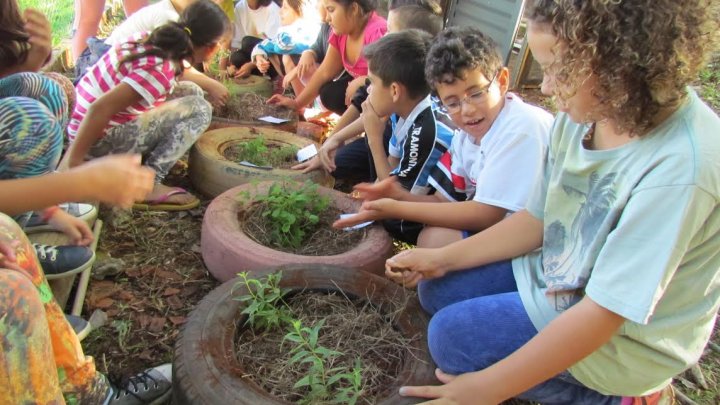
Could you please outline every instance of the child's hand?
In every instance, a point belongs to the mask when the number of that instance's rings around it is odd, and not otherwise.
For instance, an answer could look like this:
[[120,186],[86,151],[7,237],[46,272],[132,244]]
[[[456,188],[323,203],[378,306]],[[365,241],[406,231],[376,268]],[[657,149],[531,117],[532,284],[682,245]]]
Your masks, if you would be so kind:
[[59,208],[48,221],[49,225],[54,229],[65,234],[70,240],[72,245],[88,246],[93,240],[93,234],[86,222],[69,214]]
[[251,62],[247,62],[242,66],[235,72],[234,77],[244,78],[249,76],[251,75],[253,70],[256,68],[255,64]]
[[353,197],[359,199],[366,201],[371,201],[383,198],[388,198],[396,200],[403,200],[404,196],[407,192],[397,180],[395,176],[391,176],[376,183],[359,183],[353,187]]
[[348,85],[346,89],[345,101],[345,105],[350,105],[353,97],[358,89],[365,84],[366,76],[359,76],[351,81]]
[[149,193],[153,190],[155,173],[152,169],[141,165],[141,155],[112,155],[92,160],[73,169],[84,179],[89,191],[89,199],[94,199],[123,208],[130,208],[134,202],[144,200]]
[[256,55],[256,60],[255,65],[256,63],[257,68],[263,75],[267,73],[269,69],[270,65],[270,61],[262,55],[258,55],[257,57]]
[[336,152],[339,147],[342,146],[343,142],[339,141],[337,137],[329,137],[323,144],[319,150],[318,155],[321,163],[325,170],[331,173],[336,170],[335,157]]
[[386,261],[385,270],[386,276],[397,283],[409,287],[414,287],[421,280],[439,278],[446,274],[443,263],[443,259],[440,255],[440,249],[431,249],[415,248],[417,249],[406,250],[399,253]]
[[317,170],[324,168],[323,167],[318,156],[314,156],[314,157],[304,162],[298,164],[291,167],[292,170],[302,170],[303,174],[311,172]]
[[234,77],[235,73],[236,73],[237,69],[234,65],[229,65],[225,70],[226,75],[229,76]]
[[38,71],[45,63],[48,59],[52,51],[51,36],[51,29],[50,24],[44,14],[34,9],[26,9],[23,14],[25,21],[24,27],[29,36],[29,42],[31,46],[27,59],[24,65],[26,71]]
[[356,215],[336,220],[332,225],[335,229],[342,229],[366,222],[389,218],[391,217],[387,211],[390,205],[394,203],[394,200],[388,199],[380,199],[380,200],[364,202]]
[[383,135],[387,119],[386,117],[380,117],[375,110],[368,97],[362,104],[362,109],[361,116],[367,139],[370,144],[377,143],[383,143]]
[[207,90],[210,97],[210,101],[213,106],[223,106],[226,104],[229,97],[229,92],[227,88],[221,83],[217,81],[213,80],[208,86]]
[[283,96],[279,94],[275,94],[271,98],[267,100],[267,104],[283,106],[292,109],[296,110],[300,109],[295,100],[288,97]]
[[297,71],[297,75],[302,79],[307,74],[312,71],[315,65],[316,61],[316,57],[313,51],[303,51],[296,67]]
[[436,369],[435,374],[438,380],[444,384],[440,386],[405,386],[400,388],[400,395],[408,397],[418,397],[436,400],[425,402],[422,404],[471,405],[476,405],[495,404],[502,401],[495,400],[488,394],[488,390],[483,389],[482,385],[478,385],[477,373],[468,373],[457,376],[444,373],[440,369]]
[[288,88],[291,86],[291,82],[297,78],[298,76],[298,71],[297,67],[295,67],[288,72],[283,79],[283,88]]

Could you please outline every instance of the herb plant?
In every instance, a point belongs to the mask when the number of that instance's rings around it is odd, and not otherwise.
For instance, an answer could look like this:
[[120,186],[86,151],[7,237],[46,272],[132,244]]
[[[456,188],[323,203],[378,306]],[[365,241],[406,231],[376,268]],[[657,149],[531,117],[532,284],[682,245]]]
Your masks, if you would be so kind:
[[293,145],[285,145],[278,147],[268,147],[265,140],[261,135],[249,141],[237,144],[238,148],[236,158],[239,161],[245,161],[258,166],[265,166],[276,167],[281,165],[282,163],[294,160],[297,152],[298,148]]
[[306,233],[319,223],[319,215],[329,207],[330,197],[320,195],[317,190],[317,185],[308,181],[301,184],[288,182],[274,183],[269,189],[267,194],[255,196],[255,200],[263,206],[261,213],[263,217],[268,218],[269,234],[271,244],[287,248],[298,248],[302,243]]
[[283,323],[287,323],[292,321],[292,316],[289,309],[282,298],[287,294],[287,289],[280,289],[279,284],[282,277],[282,272],[273,273],[262,279],[249,278],[247,272],[243,272],[238,274],[242,278],[237,282],[247,287],[248,294],[235,298],[237,300],[245,303],[246,306],[241,313],[248,316],[246,323],[249,323],[251,327],[260,330],[267,330],[282,327]]

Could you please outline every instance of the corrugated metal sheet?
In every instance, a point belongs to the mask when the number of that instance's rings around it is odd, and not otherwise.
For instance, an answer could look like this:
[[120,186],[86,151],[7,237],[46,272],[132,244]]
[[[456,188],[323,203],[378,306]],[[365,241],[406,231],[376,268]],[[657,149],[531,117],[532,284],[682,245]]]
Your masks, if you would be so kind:
[[478,28],[491,37],[498,45],[502,56],[507,64],[516,32],[522,15],[524,0],[453,0],[448,11],[448,26],[469,26]]

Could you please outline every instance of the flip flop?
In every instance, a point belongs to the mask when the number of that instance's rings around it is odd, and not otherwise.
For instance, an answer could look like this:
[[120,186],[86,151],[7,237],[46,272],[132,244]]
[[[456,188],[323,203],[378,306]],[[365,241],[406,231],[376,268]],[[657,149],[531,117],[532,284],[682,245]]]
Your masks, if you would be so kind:
[[195,199],[185,204],[181,204],[169,202],[165,203],[172,195],[185,194],[192,195],[186,190],[179,187],[175,187],[170,191],[152,200],[147,200],[133,205],[133,210],[156,211],[182,211],[195,208],[200,204],[200,200],[194,197]]

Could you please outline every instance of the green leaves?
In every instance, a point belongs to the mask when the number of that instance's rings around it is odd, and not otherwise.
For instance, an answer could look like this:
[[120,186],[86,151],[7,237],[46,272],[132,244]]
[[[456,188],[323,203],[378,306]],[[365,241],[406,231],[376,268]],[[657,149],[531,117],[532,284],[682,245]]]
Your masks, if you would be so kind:
[[337,359],[342,357],[343,353],[325,347],[319,344],[321,330],[326,322],[323,318],[312,326],[304,326],[301,321],[294,318],[284,298],[288,291],[279,287],[282,276],[281,272],[270,274],[261,279],[250,278],[247,272],[238,273],[240,279],[235,286],[245,286],[249,293],[233,298],[245,304],[242,313],[248,316],[247,322],[253,329],[267,329],[285,327],[289,330],[283,337],[282,343],[288,342],[292,343],[290,364],[308,364],[307,373],[294,384],[294,389],[302,390],[305,394],[300,404],[316,404],[321,403],[354,405],[362,393],[362,365],[360,359],[355,359],[353,370],[345,366],[334,367],[329,369],[327,365],[337,364]]
[[330,206],[330,199],[326,196],[322,196],[318,193],[316,185],[308,181],[301,185],[290,183],[275,183],[269,189],[267,194],[256,196],[255,200],[264,206],[261,216],[272,218],[270,231],[271,241],[273,245],[285,248],[299,248],[306,234],[312,231],[312,226],[319,223],[319,215]]
[[288,290],[279,288],[279,283],[282,277],[282,272],[270,274],[264,279],[259,279],[249,278],[247,272],[243,272],[238,274],[242,278],[238,282],[239,285],[243,285],[248,289],[248,294],[233,298],[247,305],[240,313],[248,316],[246,323],[259,330],[268,330],[279,327],[284,323],[289,322],[292,318],[290,311],[283,299]]

